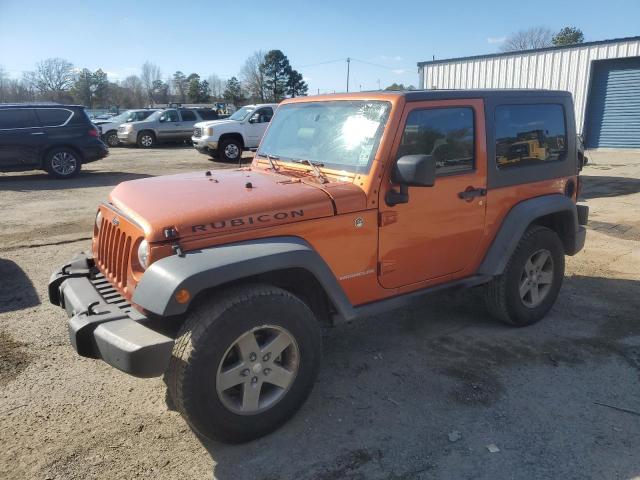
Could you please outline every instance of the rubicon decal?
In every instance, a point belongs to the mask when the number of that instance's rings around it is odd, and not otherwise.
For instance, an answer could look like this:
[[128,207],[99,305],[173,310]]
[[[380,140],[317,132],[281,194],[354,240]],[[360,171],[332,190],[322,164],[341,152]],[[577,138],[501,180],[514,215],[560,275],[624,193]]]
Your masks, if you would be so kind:
[[272,222],[280,222],[284,220],[300,217],[304,217],[304,209],[295,210],[248,216],[226,220],[220,220],[209,223],[192,225],[191,229],[193,233],[201,232],[205,232],[213,230],[220,230],[232,227],[238,227],[250,225],[263,225]]

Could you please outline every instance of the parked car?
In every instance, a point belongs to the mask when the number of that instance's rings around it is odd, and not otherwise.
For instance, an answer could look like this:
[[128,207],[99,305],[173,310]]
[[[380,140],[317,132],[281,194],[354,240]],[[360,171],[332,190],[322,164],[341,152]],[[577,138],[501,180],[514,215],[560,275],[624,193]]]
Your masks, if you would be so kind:
[[154,112],[159,110],[157,109],[135,109],[133,110],[128,110],[116,116],[110,117],[106,119],[98,120],[94,120],[94,124],[98,126],[103,140],[110,147],[114,147],[119,145],[119,141],[117,135],[118,127],[122,124],[131,122],[144,120]]
[[[140,377],[164,376],[171,400],[192,428],[204,436],[237,442],[252,439],[274,430],[298,410],[311,391],[322,357],[321,325],[364,317],[411,304],[418,298],[450,288],[481,287],[489,314],[508,325],[522,327],[541,321],[556,302],[565,275],[565,257],[577,254],[584,246],[589,207],[576,204],[580,180],[573,101],[569,92],[537,90],[431,90],[348,94],[287,99],[280,105],[249,168],[195,172],[123,182],[97,209],[91,254],[80,254],[53,273],[49,285],[50,302],[67,310],[71,343],[80,355],[100,359],[121,370]],[[541,131],[545,154],[524,155],[506,164],[499,161],[534,126]]]
[[185,141],[191,137],[195,123],[205,120],[211,120],[219,118],[216,110],[201,108],[194,109],[188,108],[170,108],[154,112],[144,120],[127,123],[120,126],[117,135],[120,142],[126,145],[136,145],[142,148],[151,148],[159,143],[168,142]]
[[192,142],[197,151],[213,158],[217,157],[226,161],[238,161],[242,155],[242,151],[258,147],[261,139],[275,111],[277,104],[261,104],[244,106],[226,119],[196,123],[193,131]]
[[0,171],[23,171],[37,169],[45,170],[52,176],[58,178],[69,178],[75,176],[80,170],[82,164],[98,160],[108,155],[108,148],[100,139],[98,128],[92,124],[83,106],[73,105],[41,104],[0,104]]

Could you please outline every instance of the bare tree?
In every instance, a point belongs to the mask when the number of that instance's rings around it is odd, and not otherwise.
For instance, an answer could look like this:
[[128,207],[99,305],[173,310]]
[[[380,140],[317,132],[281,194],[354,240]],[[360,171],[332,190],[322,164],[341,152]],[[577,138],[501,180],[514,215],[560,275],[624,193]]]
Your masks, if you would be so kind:
[[536,27],[525,30],[522,30],[510,35],[501,46],[501,50],[505,52],[514,51],[519,51],[532,49],[548,47],[552,45],[553,33],[548,29],[544,27]]
[[142,82],[139,77],[135,75],[131,75],[126,78],[121,82],[120,86],[127,91],[130,98],[131,105],[139,108],[145,105],[145,90]]
[[260,67],[263,65],[266,53],[262,51],[257,51],[250,55],[246,60],[240,72],[240,77],[244,85],[245,89],[253,100],[263,102],[265,101],[265,81],[263,72]]
[[75,79],[73,64],[62,58],[50,58],[36,63],[36,71],[25,73],[25,78],[31,85],[34,89],[38,91],[43,98],[50,100],[62,100],[73,84]]
[[212,101],[218,101],[223,99],[223,94],[225,90],[225,82],[219,78],[215,73],[209,76],[207,80],[209,87],[210,94],[212,98]]
[[154,89],[157,81],[161,81],[162,74],[160,68],[156,65],[150,62],[145,62],[142,66],[140,79],[142,82],[149,103],[152,104],[154,103]]
[[10,80],[4,68],[0,65],[0,103],[4,103],[9,101],[8,98],[8,93]]

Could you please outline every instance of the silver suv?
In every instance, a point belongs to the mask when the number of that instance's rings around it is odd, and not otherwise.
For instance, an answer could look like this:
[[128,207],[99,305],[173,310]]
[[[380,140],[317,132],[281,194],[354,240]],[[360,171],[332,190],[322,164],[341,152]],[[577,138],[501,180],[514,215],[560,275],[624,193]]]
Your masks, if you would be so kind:
[[151,148],[159,143],[189,140],[192,134],[195,123],[207,120],[214,120],[219,118],[216,110],[201,108],[196,109],[186,108],[171,108],[154,112],[144,120],[123,124],[118,129],[117,135],[120,142],[126,145],[136,145],[142,148]]

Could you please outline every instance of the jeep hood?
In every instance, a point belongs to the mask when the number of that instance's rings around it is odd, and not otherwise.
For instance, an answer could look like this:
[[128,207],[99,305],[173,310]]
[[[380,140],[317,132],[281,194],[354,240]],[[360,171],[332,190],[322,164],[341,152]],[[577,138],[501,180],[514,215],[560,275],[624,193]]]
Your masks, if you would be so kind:
[[232,232],[272,226],[331,216],[337,213],[365,209],[367,198],[361,189],[350,182],[333,182],[323,185],[310,178],[299,178],[258,169],[237,169],[239,170],[212,171],[208,176],[204,171],[128,181],[120,184],[110,193],[110,201],[117,209],[140,225],[149,241],[164,241],[164,228],[171,227],[176,229],[180,238],[226,234]]

